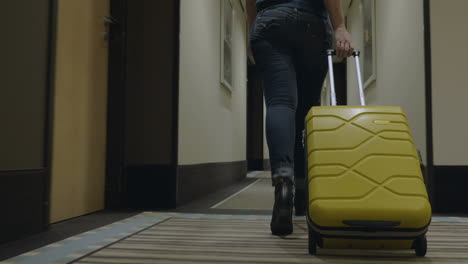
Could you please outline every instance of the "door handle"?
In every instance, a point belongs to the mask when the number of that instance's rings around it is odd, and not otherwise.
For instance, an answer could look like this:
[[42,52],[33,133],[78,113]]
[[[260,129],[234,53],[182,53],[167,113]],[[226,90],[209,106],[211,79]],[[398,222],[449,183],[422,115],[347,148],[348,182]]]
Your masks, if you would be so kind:
[[111,16],[104,16],[103,21],[104,21],[105,31],[103,34],[104,40],[108,41],[110,38],[110,26],[113,25],[120,25],[120,23],[118,20]]

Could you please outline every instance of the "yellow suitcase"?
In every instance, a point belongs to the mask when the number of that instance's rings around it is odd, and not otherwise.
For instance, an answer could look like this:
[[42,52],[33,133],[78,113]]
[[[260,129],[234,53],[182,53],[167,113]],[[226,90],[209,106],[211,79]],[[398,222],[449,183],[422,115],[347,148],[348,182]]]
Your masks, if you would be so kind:
[[305,149],[308,178],[307,190],[308,196],[307,216],[309,233],[309,254],[316,254],[317,246],[322,248],[391,249],[414,249],[417,256],[425,256],[427,249],[426,233],[431,220],[431,208],[420,166],[419,157],[413,141],[405,114],[400,107],[382,106],[365,106],[359,63],[359,51],[354,52],[362,106],[336,106],[332,62],[333,50],[328,50],[328,57],[330,72],[332,106],[312,107],[305,120]]

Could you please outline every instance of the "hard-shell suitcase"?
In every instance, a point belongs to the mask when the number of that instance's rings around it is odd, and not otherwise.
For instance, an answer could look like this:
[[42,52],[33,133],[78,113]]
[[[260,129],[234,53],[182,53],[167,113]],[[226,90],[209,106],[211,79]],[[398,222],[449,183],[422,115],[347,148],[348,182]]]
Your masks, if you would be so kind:
[[431,208],[421,170],[418,154],[413,141],[405,114],[400,107],[384,106],[365,106],[364,94],[361,81],[358,50],[354,53],[361,100],[361,106],[336,106],[332,59],[335,50],[328,50],[332,106],[312,107],[305,120],[305,138],[306,170],[308,174],[307,194],[308,198],[307,215],[309,234],[309,254],[316,254],[317,247],[328,248],[405,249],[415,249],[417,256],[425,256],[427,249],[426,233],[431,220]]

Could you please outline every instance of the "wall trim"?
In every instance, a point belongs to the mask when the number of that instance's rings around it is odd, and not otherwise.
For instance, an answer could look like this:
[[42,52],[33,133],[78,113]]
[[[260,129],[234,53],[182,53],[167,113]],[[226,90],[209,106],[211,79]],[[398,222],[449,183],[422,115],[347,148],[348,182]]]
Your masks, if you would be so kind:
[[468,214],[468,198],[466,185],[468,187],[468,166],[435,166],[434,168],[433,180],[434,184],[433,193],[434,191],[437,198],[433,204],[433,211],[436,213],[464,214]]
[[151,164],[146,164],[142,165],[129,165],[125,167],[124,171],[126,187],[126,193],[123,199],[124,200],[124,204],[133,209],[146,209],[150,210],[167,209],[171,209],[175,208],[175,177],[171,165]]
[[247,161],[236,161],[234,162],[212,163],[190,165],[179,165],[177,171],[178,171],[177,180],[177,206],[179,206],[214,192],[220,189],[242,180],[246,177],[247,171]]
[[0,177],[3,181],[0,185],[0,200],[5,202],[2,208],[2,216],[0,219],[0,244],[19,239],[41,232],[47,229],[49,216],[44,216],[45,212],[45,207],[49,208],[48,200],[43,200],[44,197],[48,197],[48,185],[44,184],[50,179],[50,169],[44,168],[34,170],[0,171]]

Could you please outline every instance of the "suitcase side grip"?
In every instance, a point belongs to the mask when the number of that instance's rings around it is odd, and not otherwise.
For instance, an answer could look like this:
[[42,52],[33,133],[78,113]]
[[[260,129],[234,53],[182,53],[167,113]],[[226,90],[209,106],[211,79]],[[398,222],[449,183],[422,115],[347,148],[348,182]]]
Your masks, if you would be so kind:
[[374,229],[387,228],[394,228],[400,225],[402,223],[398,221],[377,221],[357,220],[343,220],[342,223],[351,227],[370,228]]

